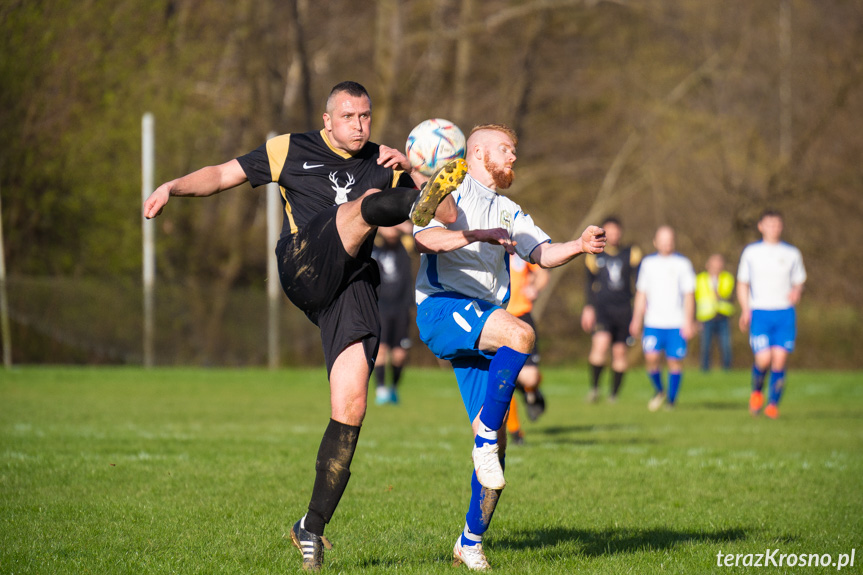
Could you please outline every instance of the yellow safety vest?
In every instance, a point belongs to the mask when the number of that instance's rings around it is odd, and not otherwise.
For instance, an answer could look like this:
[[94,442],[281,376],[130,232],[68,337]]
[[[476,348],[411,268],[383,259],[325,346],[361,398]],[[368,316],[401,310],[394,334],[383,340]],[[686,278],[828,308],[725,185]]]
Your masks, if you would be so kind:
[[731,273],[724,271],[719,274],[717,289],[713,289],[710,275],[705,271],[697,274],[695,291],[696,307],[696,319],[702,322],[711,320],[718,314],[729,316],[733,314],[735,308],[731,300],[733,294],[735,281]]

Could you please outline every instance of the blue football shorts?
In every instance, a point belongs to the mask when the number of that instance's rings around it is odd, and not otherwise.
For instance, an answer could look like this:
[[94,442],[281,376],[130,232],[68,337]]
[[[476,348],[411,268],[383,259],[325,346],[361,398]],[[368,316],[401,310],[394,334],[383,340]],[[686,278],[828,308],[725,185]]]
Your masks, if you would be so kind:
[[484,326],[491,314],[501,307],[491,303],[455,294],[438,294],[428,298],[419,305],[417,311],[417,322],[420,338],[437,357],[452,363],[464,404],[471,422],[476,418],[485,399],[490,361],[494,354],[485,353],[478,349],[478,340]]
[[790,353],[794,351],[796,336],[796,314],[794,307],[781,310],[752,310],[750,329],[750,346],[755,354],[771,347],[780,347]]
[[686,357],[687,351],[687,343],[677,328],[667,329],[645,327],[642,339],[642,346],[644,353],[665,353],[666,358],[671,359],[682,359]]

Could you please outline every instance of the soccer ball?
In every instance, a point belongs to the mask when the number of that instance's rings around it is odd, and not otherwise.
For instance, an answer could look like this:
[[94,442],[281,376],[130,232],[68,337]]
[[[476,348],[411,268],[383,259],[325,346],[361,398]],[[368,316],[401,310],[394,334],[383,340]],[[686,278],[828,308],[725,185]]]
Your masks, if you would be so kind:
[[430,177],[436,170],[452,160],[465,157],[465,138],[458,126],[447,120],[439,118],[425,120],[417,125],[409,134],[406,144],[406,155],[412,167],[424,175]]

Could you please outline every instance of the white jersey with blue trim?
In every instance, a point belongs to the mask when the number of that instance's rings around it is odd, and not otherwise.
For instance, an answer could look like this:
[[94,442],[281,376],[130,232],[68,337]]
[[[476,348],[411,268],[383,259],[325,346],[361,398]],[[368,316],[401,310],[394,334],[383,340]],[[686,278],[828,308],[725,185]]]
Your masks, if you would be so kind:
[[796,247],[784,242],[770,243],[760,241],[747,245],[742,253],[738,270],[737,282],[750,284],[750,308],[761,310],[778,310],[792,307],[789,296],[792,289],[804,283],[807,277],[801,253]]
[[644,320],[644,327],[664,329],[680,329],[683,325],[685,316],[684,303],[684,296],[695,291],[695,274],[691,261],[679,253],[673,253],[666,256],[655,253],[644,258],[641,263],[636,283],[636,290],[645,293],[647,302]]
[[[431,295],[443,292],[452,292],[502,306],[509,300],[509,257],[503,246],[480,242],[474,242],[451,252],[436,254],[422,254],[416,285],[416,300],[418,305]],[[549,236],[534,224],[533,220],[515,202],[487,187],[468,175],[452,194],[457,206],[458,217],[454,223],[446,226],[435,220],[425,227],[414,227],[414,236],[429,228],[442,227],[452,231],[505,228],[516,243],[514,249],[523,260],[530,261],[530,254],[539,244],[550,241]]]

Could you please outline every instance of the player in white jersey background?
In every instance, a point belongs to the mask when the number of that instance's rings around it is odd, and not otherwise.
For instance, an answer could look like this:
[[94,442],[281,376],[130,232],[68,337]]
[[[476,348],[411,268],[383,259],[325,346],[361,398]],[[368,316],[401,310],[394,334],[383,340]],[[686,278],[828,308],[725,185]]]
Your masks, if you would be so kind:
[[[675,405],[682,378],[682,364],[687,352],[687,342],[694,333],[694,306],[695,272],[690,260],[675,251],[675,232],[670,226],[662,226],[656,232],[654,242],[657,252],[646,257],[641,262],[636,283],[636,293],[630,332],[634,338],[640,336],[643,328],[642,344],[648,376],[655,389],[655,393],[648,406],[651,411],[659,409],[667,399],[670,407]],[[663,385],[661,360],[664,353],[668,367],[668,391],[667,397]]]
[[764,411],[765,415],[773,419],[779,417],[778,404],[784,389],[787,357],[794,350],[796,338],[796,314],[795,307],[800,300],[806,275],[801,253],[796,247],[782,241],[783,221],[780,212],[770,210],[763,212],[757,224],[763,240],[747,245],[742,253],[739,265],[737,295],[741,307],[740,328],[744,333],[748,330],[750,335],[750,345],[754,354],[754,363],[752,373],[752,391],[750,397],[750,410],[753,415],[759,415],[764,404],[763,387],[768,368],[771,373],[768,404]]
[[549,238],[516,203],[498,194],[496,190],[509,188],[515,175],[512,166],[516,159],[517,136],[510,128],[496,123],[475,127],[468,137],[466,148],[467,176],[452,195],[457,207],[457,220],[447,226],[434,220],[426,227],[415,228],[416,245],[422,256],[417,281],[417,322],[421,338],[437,357],[451,362],[475,437],[471,497],[465,526],[454,545],[454,562],[466,564],[472,571],[489,569],[481,544],[483,534],[488,528],[500,493],[505,485],[503,474],[506,440],[505,419],[518,375],[534,345],[535,333],[529,325],[504,310],[509,297],[509,255],[513,253],[544,268],[560,266],[582,253],[600,253],[605,245],[604,231],[598,227],[590,225],[576,241],[552,244]]

